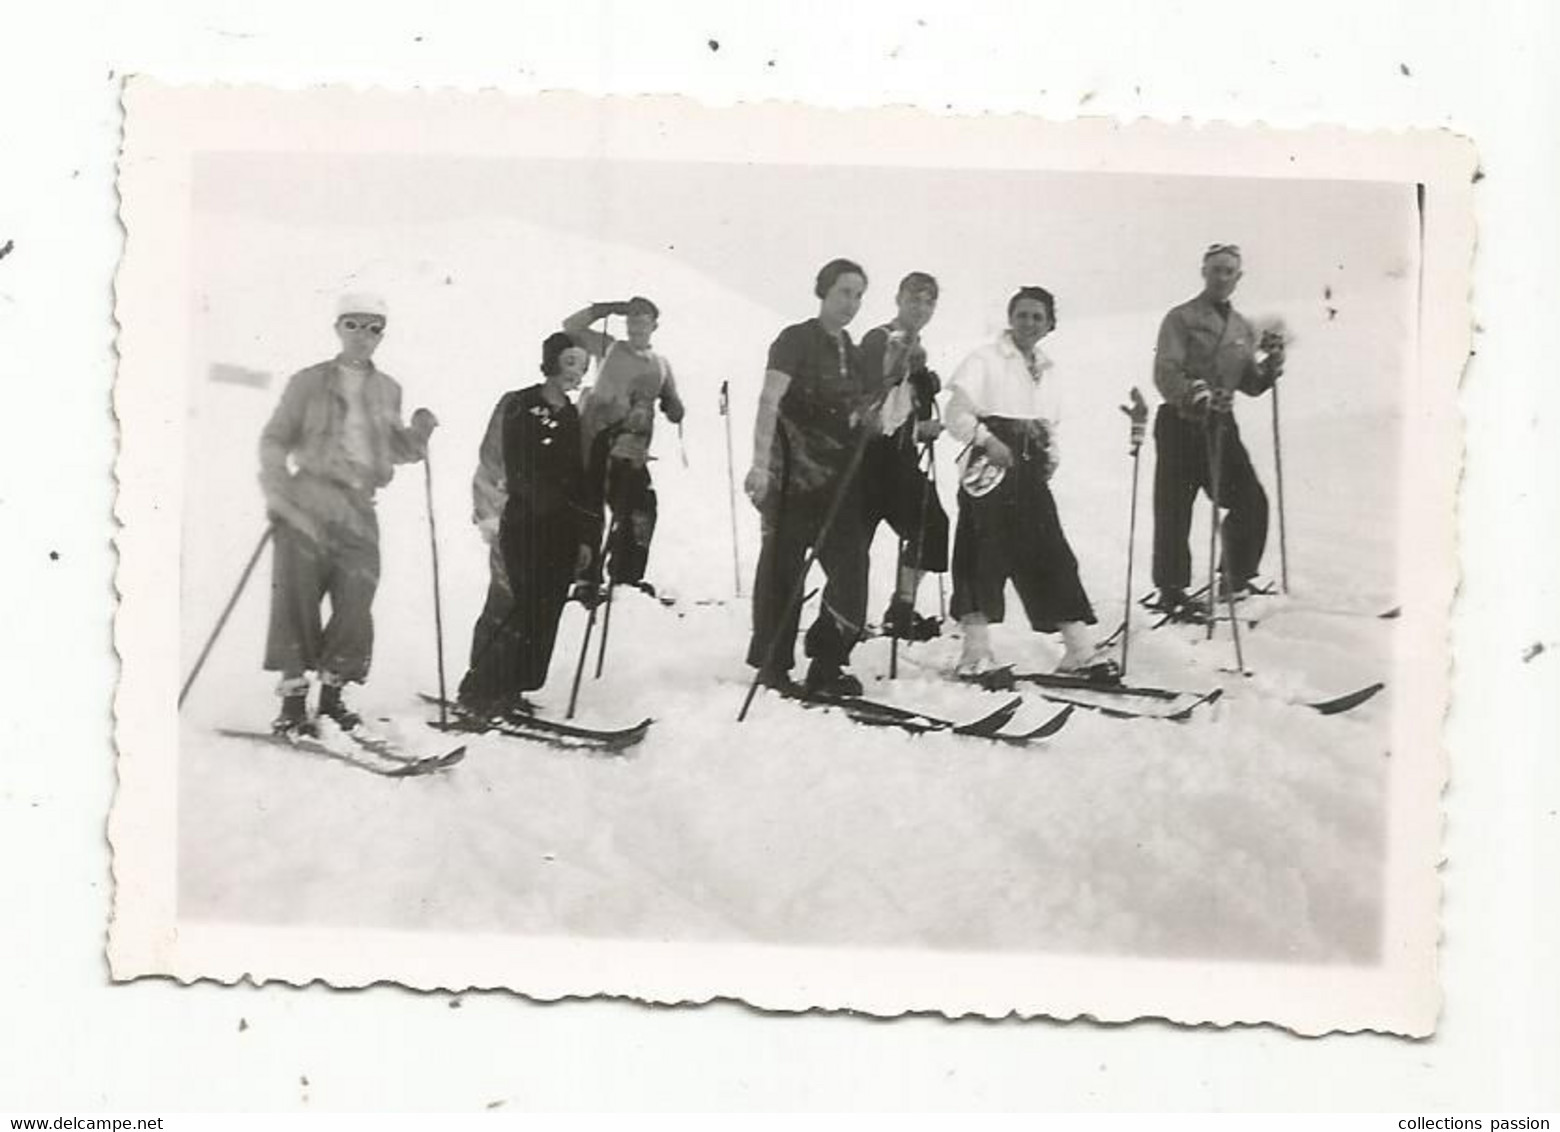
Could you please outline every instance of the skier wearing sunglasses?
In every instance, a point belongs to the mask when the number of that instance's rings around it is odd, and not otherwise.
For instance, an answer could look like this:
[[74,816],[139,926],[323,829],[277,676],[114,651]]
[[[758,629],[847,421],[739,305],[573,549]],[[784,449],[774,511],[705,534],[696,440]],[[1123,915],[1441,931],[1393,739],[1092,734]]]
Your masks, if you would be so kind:
[[[280,673],[281,710],[272,728],[279,733],[316,734],[318,725],[308,712],[309,673],[317,674],[321,684],[317,713],[350,732],[361,720],[342,700],[345,684],[363,682],[369,670],[373,639],[371,609],[380,571],[378,527],[373,495],[392,480],[394,465],[422,461],[437,420],[427,408],[417,409],[408,428],[402,421],[400,384],[375,366],[372,360],[387,327],[387,307],[377,295],[347,294],[340,299],[334,328],[341,345],[336,357],[304,369],[291,378],[260,439],[260,482],[275,533],[270,618],[264,668]],[[330,619],[322,624],[321,605],[330,598]]]

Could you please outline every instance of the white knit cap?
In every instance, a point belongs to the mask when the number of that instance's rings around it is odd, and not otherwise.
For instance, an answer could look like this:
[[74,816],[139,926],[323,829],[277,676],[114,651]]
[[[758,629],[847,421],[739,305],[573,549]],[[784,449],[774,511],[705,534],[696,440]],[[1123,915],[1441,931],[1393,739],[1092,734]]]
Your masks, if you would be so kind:
[[375,316],[388,319],[388,310],[384,299],[378,295],[365,292],[352,292],[341,295],[337,304],[337,318],[352,314]]

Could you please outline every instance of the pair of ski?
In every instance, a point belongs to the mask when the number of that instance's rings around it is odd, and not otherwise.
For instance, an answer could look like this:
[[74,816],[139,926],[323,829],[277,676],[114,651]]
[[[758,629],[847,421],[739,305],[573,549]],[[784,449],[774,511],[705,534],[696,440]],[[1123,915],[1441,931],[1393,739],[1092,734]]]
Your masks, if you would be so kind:
[[[593,728],[536,714],[512,713],[495,718],[471,713],[455,702],[446,702],[447,722],[430,721],[430,726],[446,731],[473,734],[493,734],[571,749],[586,749],[609,753],[621,752],[640,743],[646,736],[653,720],[645,718],[627,727],[608,729]],[[436,708],[441,702],[437,696],[423,693],[418,698]]]
[[[236,729],[218,729],[222,736],[283,746],[317,755],[384,777],[405,778],[436,774],[460,763],[467,753],[464,743],[438,754],[422,756],[407,752],[400,744],[361,725],[351,731],[340,731],[341,744],[330,744],[315,736],[295,732],[286,734]],[[617,754],[643,740],[652,720],[646,719],[627,728],[597,729],[541,716],[507,717],[496,721],[472,715],[450,703],[448,723],[429,722],[434,729],[470,734],[496,734],[572,749],[587,749]],[[441,701],[435,696],[423,694],[419,698],[435,706]]]
[[466,748],[464,744],[437,754],[422,756],[410,753],[390,739],[367,730],[361,726],[350,731],[340,731],[341,745],[330,744],[316,736],[295,732],[283,733],[220,728],[220,735],[295,749],[324,757],[382,777],[405,778],[433,775],[457,765],[465,758]]
[[[1247,628],[1254,629],[1269,618],[1287,612],[1305,613],[1368,620],[1396,620],[1402,616],[1401,605],[1381,611],[1300,603],[1294,602],[1270,587],[1237,596],[1236,609],[1248,598],[1281,597],[1285,601],[1276,607],[1267,607],[1244,616],[1237,615]],[[1157,617],[1149,623],[1149,630],[1156,630],[1168,624],[1183,624],[1205,627],[1210,621],[1225,622],[1230,617],[1226,611],[1209,611],[1206,599],[1207,589],[1206,585],[1190,593],[1182,604],[1172,609],[1167,609],[1156,602],[1157,594],[1149,593],[1139,599],[1139,605]],[[1100,643],[1108,645],[1119,639],[1125,629],[1125,621]]]
[[[986,687],[1030,683],[1049,689],[1041,695],[1050,701],[1092,710],[1112,718],[1147,718],[1184,722],[1200,707],[1216,703],[1225,691],[1218,687],[1202,692],[1101,681],[1059,673],[1017,672],[1003,668],[987,676]],[[1375,682],[1336,696],[1320,700],[1296,700],[1291,702],[1324,715],[1342,714],[1362,705],[1384,690],[1385,683]],[[1066,693],[1096,693],[1115,698],[1117,702],[1103,703],[1079,699]],[[1128,705],[1145,701],[1168,705],[1184,700],[1169,710],[1145,709]]]
[[1036,727],[1023,732],[1007,732],[1003,730],[1023,704],[1022,696],[1014,696],[995,709],[976,719],[964,723],[860,696],[832,696],[818,693],[780,692],[783,697],[804,707],[840,711],[853,722],[867,726],[893,728],[913,734],[943,733],[1019,746],[1051,737],[1064,727],[1073,711],[1072,706],[1065,706]]

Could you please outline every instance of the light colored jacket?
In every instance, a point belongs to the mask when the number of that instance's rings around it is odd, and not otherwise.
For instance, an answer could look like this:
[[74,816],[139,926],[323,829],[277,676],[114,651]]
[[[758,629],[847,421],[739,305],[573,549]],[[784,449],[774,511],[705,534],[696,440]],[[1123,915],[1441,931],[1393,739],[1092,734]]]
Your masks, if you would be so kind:
[[268,500],[290,501],[292,475],[288,459],[299,472],[336,482],[369,495],[392,480],[394,465],[419,461],[425,454],[425,441],[401,421],[401,388],[395,380],[372,366],[365,376],[362,393],[369,443],[370,460],[366,467],[349,459],[343,437],[347,408],[335,358],[306,368],[291,377],[260,439],[260,482]]
[[1193,416],[1191,399],[1195,382],[1202,382],[1211,390],[1241,391],[1255,397],[1271,387],[1273,378],[1263,372],[1256,359],[1259,337],[1249,321],[1231,306],[1226,317],[1208,297],[1200,295],[1171,309],[1162,320],[1155,351],[1154,382],[1163,398],[1189,419]]

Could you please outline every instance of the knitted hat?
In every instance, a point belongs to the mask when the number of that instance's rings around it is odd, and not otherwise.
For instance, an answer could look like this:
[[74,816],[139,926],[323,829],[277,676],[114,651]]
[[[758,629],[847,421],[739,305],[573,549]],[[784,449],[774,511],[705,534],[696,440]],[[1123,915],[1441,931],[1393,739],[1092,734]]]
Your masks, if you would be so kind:
[[338,301],[336,311],[338,318],[353,314],[375,316],[388,319],[388,310],[384,299],[378,295],[364,292],[350,292],[341,295]]

